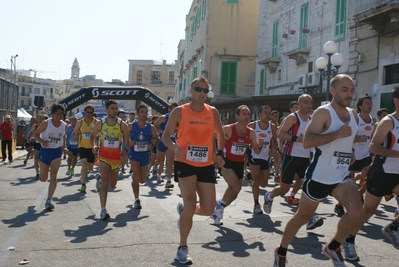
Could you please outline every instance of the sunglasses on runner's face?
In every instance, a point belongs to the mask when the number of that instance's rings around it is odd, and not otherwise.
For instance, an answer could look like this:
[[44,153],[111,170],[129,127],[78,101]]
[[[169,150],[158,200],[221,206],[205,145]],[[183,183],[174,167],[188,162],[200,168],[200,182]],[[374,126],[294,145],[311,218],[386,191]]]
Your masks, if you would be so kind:
[[196,87],[192,88],[197,92],[201,92],[201,91],[205,93],[208,93],[209,92],[209,88]]

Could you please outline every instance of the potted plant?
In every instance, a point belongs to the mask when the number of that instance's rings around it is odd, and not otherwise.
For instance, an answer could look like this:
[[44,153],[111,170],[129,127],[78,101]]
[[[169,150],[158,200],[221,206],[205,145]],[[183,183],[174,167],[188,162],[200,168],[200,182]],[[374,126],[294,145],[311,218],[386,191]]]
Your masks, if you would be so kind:
[[288,34],[287,33],[283,33],[282,36],[283,38],[287,38]]
[[291,30],[288,32],[292,35],[295,34],[296,31],[295,30]]
[[305,28],[304,27],[301,31],[303,32],[301,33],[308,33],[311,31],[309,29]]

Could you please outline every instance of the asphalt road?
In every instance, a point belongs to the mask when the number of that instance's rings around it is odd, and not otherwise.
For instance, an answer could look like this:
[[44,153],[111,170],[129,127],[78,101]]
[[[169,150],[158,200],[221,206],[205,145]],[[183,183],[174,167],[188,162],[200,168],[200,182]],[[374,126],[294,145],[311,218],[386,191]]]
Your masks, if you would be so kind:
[[[47,212],[43,210],[48,184],[36,180],[32,160],[24,167],[22,158],[17,157],[13,163],[0,166],[0,266],[17,266],[22,259],[29,259],[29,266],[181,266],[174,259],[179,241],[179,234],[176,225],[177,218],[176,205],[180,200],[179,188],[175,186],[174,190],[165,190],[164,183],[158,185],[155,179],[149,180],[140,187],[143,210],[136,210],[132,208],[134,200],[129,175],[120,175],[117,188],[109,193],[107,209],[111,216],[110,220],[106,222],[98,219],[100,210],[99,197],[95,189],[94,174],[90,174],[86,194],[80,194],[79,167],[76,168],[74,177],[66,177],[66,161],[64,160],[58,176],[58,185],[54,197],[55,211]],[[214,226],[208,217],[194,216],[194,224],[189,239],[189,254],[193,258],[194,266],[273,266],[274,248],[279,244],[282,232],[287,222],[296,210],[295,206],[288,205],[283,198],[275,199],[271,215],[252,215],[253,208],[251,188],[248,186],[243,188],[237,200],[224,210],[224,226]],[[322,245],[331,239],[335,231],[338,219],[333,212],[335,199],[329,198],[319,205],[318,214],[325,219],[324,225],[312,231],[306,231],[305,227],[301,228],[288,250],[288,266],[332,266],[332,264],[321,252]],[[386,240],[381,232],[381,227],[392,220],[396,204],[394,200],[387,202],[383,201],[375,216],[366,223],[356,239],[357,249],[361,261],[352,263],[348,262],[348,266],[393,266],[398,259],[398,251]],[[226,184],[222,177],[216,186],[218,198],[222,196]],[[271,178],[267,190],[271,190],[275,185]],[[16,250],[8,250],[12,246]]]

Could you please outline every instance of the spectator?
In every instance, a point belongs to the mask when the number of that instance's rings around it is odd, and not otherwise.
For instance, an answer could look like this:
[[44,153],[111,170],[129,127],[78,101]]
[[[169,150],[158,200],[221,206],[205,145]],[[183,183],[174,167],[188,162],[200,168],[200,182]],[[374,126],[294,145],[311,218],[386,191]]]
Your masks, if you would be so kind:
[[7,156],[6,151],[6,146],[8,149],[8,156],[9,162],[13,162],[12,153],[12,133],[14,130],[14,124],[11,120],[11,116],[10,115],[6,115],[5,117],[5,121],[0,124],[0,130],[2,133],[1,148],[2,146],[2,162],[6,161]]

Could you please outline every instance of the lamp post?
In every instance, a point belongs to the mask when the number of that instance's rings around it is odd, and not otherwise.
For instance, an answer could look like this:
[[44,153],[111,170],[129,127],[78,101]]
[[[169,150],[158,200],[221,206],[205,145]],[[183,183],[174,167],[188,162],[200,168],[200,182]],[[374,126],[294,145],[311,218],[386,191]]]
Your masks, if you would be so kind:
[[214,92],[213,91],[209,91],[207,94],[207,102],[206,100],[207,104],[211,104],[210,103],[214,97]]
[[[330,89],[330,79],[338,74],[338,71],[340,67],[343,63],[344,62],[344,58],[342,54],[338,53],[333,54],[336,50],[336,45],[333,41],[328,41],[324,44],[323,48],[324,52],[328,55],[328,60],[324,57],[319,57],[316,61],[316,66],[317,68],[320,72],[320,85],[322,88],[322,78],[327,78],[326,97],[326,101],[330,101],[329,87]],[[333,70],[332,66],[336,67]]]

